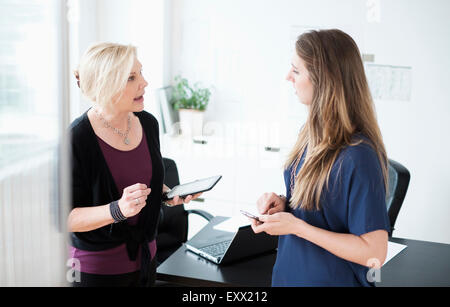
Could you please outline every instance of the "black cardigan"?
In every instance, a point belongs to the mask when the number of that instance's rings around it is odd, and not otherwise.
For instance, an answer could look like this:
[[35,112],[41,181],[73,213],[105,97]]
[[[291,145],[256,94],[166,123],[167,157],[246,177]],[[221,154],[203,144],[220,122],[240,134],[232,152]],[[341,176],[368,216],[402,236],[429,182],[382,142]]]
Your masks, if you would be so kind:
[[[162,187],[164,178],[164,169],[160,150],[158,122],[155,117],[146,111],[134,113],[138,118],[145,132],[152,162],[152,168],[151,193],[147,200],[147,205],[142,209],[136,226],[130,226],[126,221],[105,226],[98,229],[86,232],[71,233],[71,237],[73,246],[82,250],[95,251],[103,250],[115,247],[126,242],[128,254],[131,260],[135,260],[140,244],[143,248],[143,252],[148,253],[148,242],[152,241],[156,236],[161,204]],[[73,122],[70,127],[71,150],[72,194],[72,208],[104,205],[121,198],[123,191],[118,191],[114,180],[105,160],[94,131],[89,121],[87,111]]]

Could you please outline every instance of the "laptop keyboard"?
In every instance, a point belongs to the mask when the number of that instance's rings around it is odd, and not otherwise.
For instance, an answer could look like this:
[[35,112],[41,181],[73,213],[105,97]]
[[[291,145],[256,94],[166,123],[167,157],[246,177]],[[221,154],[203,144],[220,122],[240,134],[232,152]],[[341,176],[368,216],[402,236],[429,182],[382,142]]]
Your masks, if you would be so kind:
[[231,241],[232,240],[229,240],[217,243],[216,243],[199,249],[202,251],[213,256],[223,255],[228,247]]

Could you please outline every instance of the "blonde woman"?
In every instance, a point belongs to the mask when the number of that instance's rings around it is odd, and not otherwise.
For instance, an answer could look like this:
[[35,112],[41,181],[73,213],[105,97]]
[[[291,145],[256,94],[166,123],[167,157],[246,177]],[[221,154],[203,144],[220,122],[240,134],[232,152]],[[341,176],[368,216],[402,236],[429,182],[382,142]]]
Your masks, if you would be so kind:
[[265,232],[271,235],[280,235],[276,262],[273,269],[272,286],[374,286],[368,273],[369,267],[379,268],[384,262],[387,251],[388,233],[390,229],[385,202],[387,179],[387,158],[358,47],[350,36],[339,30],[322,30],[304,33],[298,39],[287,80],[292,82],[299,100],[308,107],[308,119],[298,135],[298,139],[287,160],[284,173],[286,188],[286,196],[279,196],[274,193],[264,193],[257,202],[261,223],[251,222],[255,233]]
[[[93,106],[71,124],[72,200],[72,209],[68,218],[68,228],[71,233],[72,245],[70,249],[70,256],[81,279],[74,282],[73,286],[150,286],[154,283],[156,271],[156,247],[155,238],[160,210],[162,193],[169,189],[163,184],[164,172],[159,141],[158,121],[153,116],[144,110],[144,94],[148,84],[142,74],[142,66],[137,57],[135,47],[108,43],[99,43],[90,47],[83,56],[75,75],[82,93],[93,102]],[[168,204],[173,205],[183,204],[183,200],[176,197]],[[186,203],[200,195],[186,197]]]

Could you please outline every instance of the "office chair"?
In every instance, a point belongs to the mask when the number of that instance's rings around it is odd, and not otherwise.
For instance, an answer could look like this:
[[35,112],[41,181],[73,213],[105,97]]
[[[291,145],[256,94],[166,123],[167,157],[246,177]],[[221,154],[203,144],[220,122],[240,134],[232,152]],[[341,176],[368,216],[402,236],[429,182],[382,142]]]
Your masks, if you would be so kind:
[[410,177],[410,173],[406,167],[397,162],[393,160],[389,159],[388,167],[389,173],[389,190],[386,199],[386,203],[391,229],[389,236],[391,237],[394,230],[394,226],[401,207],[403,203],[409,185]]
[[[160,217],[158,228],[158,232],[156,240],[157,244],[157,265],[159,265],[181,246],[183,243],[187,241],[188,233],[188,214],[196,214],[201,216],[209,222],[214,216],[204,210],[185,210],[184,205],[174,206],[175,207],[161,206]],[[165,171],[165,176],[164,183],[170,188],[172,188],[180,183],[177,167],[175,161],[167,158],[163,158],[163,162]]]

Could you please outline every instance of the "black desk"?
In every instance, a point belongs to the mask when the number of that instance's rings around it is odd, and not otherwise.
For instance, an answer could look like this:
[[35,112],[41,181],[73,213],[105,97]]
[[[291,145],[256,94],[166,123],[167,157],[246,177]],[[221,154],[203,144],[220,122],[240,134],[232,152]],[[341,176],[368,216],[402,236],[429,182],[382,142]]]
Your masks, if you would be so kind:
[[[233,286],[266,287],[271,285],[272,270],[276,257],[276,252],[274,252],[238,262],[228,265],[217,265],[194,254],[182,246],[157,268],[157,279],[182,285],[191,286]],[[381,270],[381,282],[376,286],[450,286],[450,245],[430,242],[396,238],[391,238],[390,241],[407,245],[405,249],[387,263]]]

